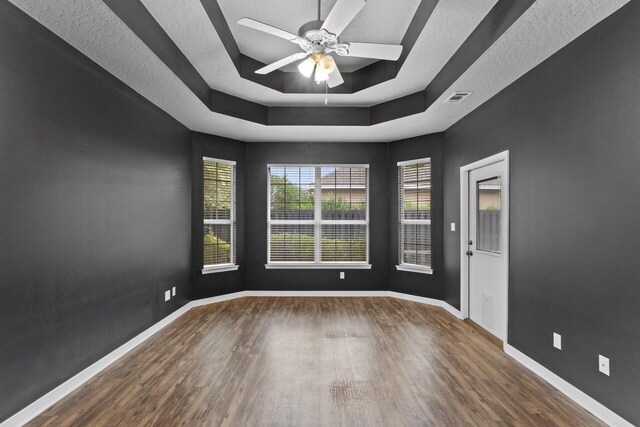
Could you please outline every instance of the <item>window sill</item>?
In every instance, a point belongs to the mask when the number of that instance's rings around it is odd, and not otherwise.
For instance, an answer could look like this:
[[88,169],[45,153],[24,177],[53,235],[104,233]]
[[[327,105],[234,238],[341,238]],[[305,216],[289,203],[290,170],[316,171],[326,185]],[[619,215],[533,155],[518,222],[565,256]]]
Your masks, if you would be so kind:
[[349,269],[370,269],[372,268],[371,264],[359,263],[341,263],[343,264],[335,263],[326,263],[322,264],[316,263],[273,263],[269,264],[265,264],[265,269],[338,269],[342,270]]
[[230,264],[224,264],[226,265],[213,266],[207,267],[202,269],[202,273],[203,275],[208,274],[222,272],[233,271],[238,270],[239,266]]
[[396,265],[396,269],[399,271],[414,272],[412,273],[428,274],[432,275],[434,271],[430,268],[417,266],[403,265]]

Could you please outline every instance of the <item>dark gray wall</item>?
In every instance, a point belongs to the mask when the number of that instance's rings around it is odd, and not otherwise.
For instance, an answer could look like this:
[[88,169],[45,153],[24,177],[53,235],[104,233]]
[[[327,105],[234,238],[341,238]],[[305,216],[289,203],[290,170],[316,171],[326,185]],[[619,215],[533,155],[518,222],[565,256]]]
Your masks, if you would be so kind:
[[[443,294],[442,290],[444,273],[443,256],[443,185],[442,180],[443,166],[443,145],[444,135],[440,133],[393,142],[389,146],[389,187],[388,185],[390,209],[389,236],[390,234],[388,263],[389,269],[389,284],[390,290],[414,295],[441,299]],[[430,157],[432,162],[432,258],[433,275],[429,275],[402,271],[398,271],[395,267],[398,263],[398,195],[397,162]]]
[[[511,154],[511,233],[509,343],[634,423],[640,423],[640,285],[640,264],[637,260],[639,238],[637,202],[640,198],[640,29],[640,2],[630,2],[619,11],[592,29],[447,131],[445,146],[445,223],[459,222],[459,167],[508,148]],[[444,241],[446,277],[445,300],[459,307],[459,234],[446,232]],[[597,368],[598,353],[611,358],[611,378],[599,373]],[[553,331],[563,334],[563,351],[552,349]]]
[[[247,185],[246,192],[247,214],[247,289],[252,290],[388,290],[388,217],[387,144],[370,143],[269,143],[247,143]],[[267,251],[267,165],[271,164],[370,164],[370,254],[371,270],[346,270],[346,278],[340,281],[338,270],[266,270]]]
[[[0,5],[0,291],[0,421],[5,419],[184,304],[190,269],[190,173],[189,140],[187,130],[65,43],[4,0]],[[162,292],[176,284],[179,296],[165,304]]]
[[[246,273],[247,269],[245,252],[246,232],[245,197],[245,175],[246,171],[245,162],[245,143],[238,141],[200,133],[192,132],[191,137],[192,169],[193,173],[192,184],[192,268],[191,272],[192,282],[190,298],[197,299],[240,291],[246,289]],[[236,271],[202,274],[204,229],[203,224],[203,165],[202,160],[203,156],[236,161],[236,202],[237,206],[236,215],[236,259],[240,268]]]

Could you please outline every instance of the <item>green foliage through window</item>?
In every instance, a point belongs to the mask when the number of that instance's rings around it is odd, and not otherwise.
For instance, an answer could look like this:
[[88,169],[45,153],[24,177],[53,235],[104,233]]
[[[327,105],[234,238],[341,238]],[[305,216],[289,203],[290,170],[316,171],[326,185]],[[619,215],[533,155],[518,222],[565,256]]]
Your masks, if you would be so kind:
[[431,207],[430,202],[422,203],[413,203],[409,201],[404,201],[403,208],[404,206],[404,210],[416,210],[427,211],[431,210]]
[[[271,210],[303,210],[314,211],[314,195],[313,191],[301,187],[291,182],[286,177],[271,176]],[[331,210],[342,211],[354,210],[361,211],[366,210],[366,202],[351,202],[333,192],[329,191],[328,193],[323,194],[321,202],[322,210],[327,211]]]
[[271,208],[274,210],[313,210],[313,196],[309,191],[289,181],[286,177],[282,177],[271,175]]
[[228,164],[212,162],[204,162],[204,206],[205,212],[225,211],[231,210],[232,186],[232,165]]
[[[303,261],[314,262],[314,237],[310,235],[299,233],[279,233],[271,235],[271,261],[286,261],[295,256],[298,261]],[[321,238],[321,253],[322,261],[344,261],[346,257],[350,257],[352,261],[366,261],[366,239],[357,237],[349,239],[335,239]]]
[[323,195],[323,199],[321,202],[323,212],[324,211],[329,211],[333,210],[340,211],[346,211],[353,210],[362,211],[366,210],[366,202],[350,202],[341,197],[336,195],[332,192],[329,192],[325,195],[327,196]]
[[214,234],[209,233],[204,235],[204,264],[207,265],[231,262],[231,244],[214,235]]

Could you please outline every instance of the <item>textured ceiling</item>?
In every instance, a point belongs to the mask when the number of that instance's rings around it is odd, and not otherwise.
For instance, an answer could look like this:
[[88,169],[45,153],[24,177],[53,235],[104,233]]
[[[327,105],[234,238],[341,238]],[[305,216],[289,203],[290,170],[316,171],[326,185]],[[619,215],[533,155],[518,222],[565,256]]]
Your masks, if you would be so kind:
[[[328,141],[385,142],[445,130],[535,66],[578,36],[628,2],[630,0],[539,0],[445,92],[446,96],[454,90],[470,90],[474,93],[461,104],[444,104],[439,99],[424,113],[368,127],[265,126],[213,113],[202,103],[101,0],[58,0],[54,2],[43,2],[39,0],[10,0],[16,5],[143,96],[192,130],[215,134],[248,141]],[[223,48],[218,40],[213,40],[209,31],[191,35],[204,49],[186,56],[191,60],[198,59],[198,55],[209,55],[211,49],[220,51],[219,62],[224,63]],[[169,3],[197,10],[198,0],[150,0],[143,3],[161,3],[167,8]],[[408,59],[407,64],[414,56],[422,58],[428,50],[429,40],[424,40],[426,28]],[[455,7],[454,3],[462,3],[472,7],[477,1],[442,0],[434,12],[433,19],[440,8]],[[403,69],[396,80],[402,81],[415,77]],[[179,22],[193,24],[198,28],[204,23],[183,21],[184,15],[173,18]],[[387,90],[383,84],[369,90]],[[455,50],[455,43],[450,43],[449,48]],[[433,76],[428,76],[422,88]],[[450,32],[445,40],[454,36]],[[231,91],[232,87],[219,89]],[[211,76],[204,76],[211,83]],[[261,87],[252,83],[254,89]],[[233,67],[227,57],[228,66]]]
[[[296,34],[303,24],[317,19],[317,0],[254,0],[248,1],[226,0],[217,0],[241,52],[264,63],[271,63],[301,50],[298,46],[278,38],[267,36],[254,30],[238,25],[237,20],[243,17],[249,17]],[[366,5],[340,36],[341,41],[400,44],[415,12],[421,0],[368,0]],[[347,58],[334,55],[341,72],[351,72],[374,61],[361,58]],[[324,21],[337,0],[322,0],[321,11],[321,19]],[[282,70],[284,71],[295,71],[295,64]]]

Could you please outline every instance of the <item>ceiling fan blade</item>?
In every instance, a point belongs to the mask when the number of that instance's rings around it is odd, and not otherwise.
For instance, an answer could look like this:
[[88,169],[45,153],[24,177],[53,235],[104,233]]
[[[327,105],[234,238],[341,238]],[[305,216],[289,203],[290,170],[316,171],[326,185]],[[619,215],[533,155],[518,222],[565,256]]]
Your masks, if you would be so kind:
[[[403,45],[376,44],[374,43],[347,43],[348,45],[347,53],[342,56],[367,58],[387,60],[395,61],[399,59],[403,49]],[[336,53],[340,54],[339,49]]]
[[355,17],[366,4],[366,0],[338,0],[324,22],[322,28],[331,33],[339,36],[347,26]]
[[331,88],[341,85],[344,81],[339,70],[337,66],[336,67],[333,72],[332,71],[329,75],[329,79],[327,81],[328,86]]
[[270,25],[245,17],[238,20],[237,23],[244,26],[260,31],[291,41],[295,41],[298,37],[297,35]]
[[275,62],[255,71],[255,73],[260,74],[267,74],[278,69],[283,67],[291,63],[304,58],[310,54],[305,52],[301,52],[289,56]]

